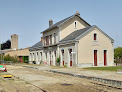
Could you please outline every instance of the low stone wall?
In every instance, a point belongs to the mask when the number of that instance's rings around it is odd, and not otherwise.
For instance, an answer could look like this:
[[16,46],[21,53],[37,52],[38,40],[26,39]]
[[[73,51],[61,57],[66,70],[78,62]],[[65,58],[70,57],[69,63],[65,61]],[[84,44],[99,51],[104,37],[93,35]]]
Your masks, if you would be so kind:
[[68,75],[81,78],[84,78],[97,81],[100,82],[107,84],[109,84],[113,86],[114,87],[121,88],[122,90],[122,81],[113,80],[109,79],[100,78],[87,76],[79,74],[75,74],[62,72],[51,70],[47,70],[50,72],[57,73],[61,74]]

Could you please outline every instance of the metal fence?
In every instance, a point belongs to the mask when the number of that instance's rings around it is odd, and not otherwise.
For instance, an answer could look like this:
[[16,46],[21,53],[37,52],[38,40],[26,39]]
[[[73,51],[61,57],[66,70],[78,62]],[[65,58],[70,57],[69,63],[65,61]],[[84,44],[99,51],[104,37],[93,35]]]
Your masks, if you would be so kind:
[[1,61],[0,59],[0,64],[12,65],[13,63],[13,61]]

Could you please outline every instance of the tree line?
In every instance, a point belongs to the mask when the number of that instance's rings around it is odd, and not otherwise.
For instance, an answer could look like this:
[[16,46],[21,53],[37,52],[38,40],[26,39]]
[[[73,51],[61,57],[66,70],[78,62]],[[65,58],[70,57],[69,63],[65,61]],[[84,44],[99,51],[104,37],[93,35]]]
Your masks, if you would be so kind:
[[114,60],[116,64],[117,65],[122,64],[122,47],[118,47],[114,49]]
[[1,44],[1,50],[10,49],[11,47],[11,42],[12,41],[8,40],[7,41]]

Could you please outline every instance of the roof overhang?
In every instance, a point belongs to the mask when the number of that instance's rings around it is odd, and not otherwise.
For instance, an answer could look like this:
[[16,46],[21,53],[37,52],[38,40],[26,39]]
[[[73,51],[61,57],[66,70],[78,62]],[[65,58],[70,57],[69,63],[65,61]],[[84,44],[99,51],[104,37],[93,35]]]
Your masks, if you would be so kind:
[[[85,22],[88,26],[92,26],[82,18],[80,17],[80,14],[75,14],[71,16],[68,19],[61,23],[61,24],[59,24],[53,27],[52,27],[53,25],[42,32],[40,33],[43,33],[51,30],[55,28],[57,28],[62,25],[71,19],[76,16],[79,17],[83,22]],[[56,23],[54,24],[55,25]],[[52,27],[52,28],[51,27]]]

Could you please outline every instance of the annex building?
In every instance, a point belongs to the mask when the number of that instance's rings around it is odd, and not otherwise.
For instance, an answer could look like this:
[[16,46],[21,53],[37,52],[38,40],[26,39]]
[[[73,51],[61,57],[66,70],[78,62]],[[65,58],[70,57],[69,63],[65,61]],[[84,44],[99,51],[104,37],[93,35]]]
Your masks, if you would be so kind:
[[57,65],[56,60],[59,56],[60,58],[60,66],[66,65],[70,67],[71,66],[83,67],[98,66],[110,66],[114,65],[114,50],[113,46],[114,40],[99,28],[95,25],[92,26],[83,19],[80,16],[79,12],[76,12],[75,14],[60,21],[54,24],[52,20],[49,21],[49,28],[48,28],[42,32],[42,34],[41,41],[30,47],[29,51],[30,51],[29,59],[30,63],[32,61],[36,61],[37,64],[42,63],[49,65],[54,65],[55,67],[56,63]]
[[[13,34],[12,36],[11,34],[11,48],[10,49],[0,50],[0,55],[6,56],[9,55],[14,57],[18,57],[18,61],[20,62],[24,62],[29,60],[29,46],[28,48],[18,49],[18,35],[17,34]],[[3,59],[3,58],[2,57],[2,59]]]

